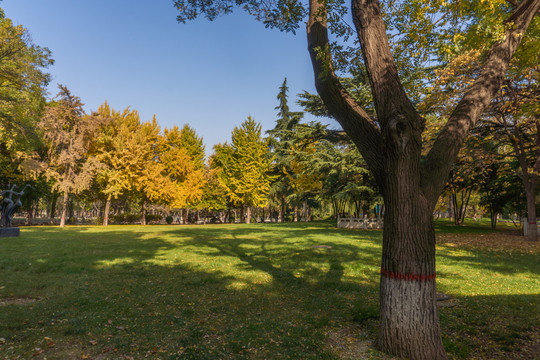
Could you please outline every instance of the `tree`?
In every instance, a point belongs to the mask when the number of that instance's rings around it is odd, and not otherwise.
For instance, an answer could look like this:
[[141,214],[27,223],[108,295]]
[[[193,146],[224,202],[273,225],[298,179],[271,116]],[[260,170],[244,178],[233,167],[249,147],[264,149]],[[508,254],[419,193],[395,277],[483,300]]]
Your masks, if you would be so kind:
[[44,172],[47,177],[55,181],[54,188],[63,193],[62,214],[60,224],[61,228],[65,225],[68,206],[69,194],[81,192],[90,186],[100,164],[95,158],[87,156],[90,144],[100,125],[93,117],[85,116],[82,103],[80,98],[71,94],[67,87],[59,85],[58,101],[49,106],[45,115],[39,124],[49,148],[47,163]]
[[100,164],[101,170],[97,179],[101,186],[101,191],[106,197],[103,225],[107,226],[109,213],[112,200],[127,194],[141,201],[141,224],[146,225],[146,215],[148,203],[152,201],[166,203],[172,200],[176,190],[171,179],[167,173],[166,165],[159,161],[159,149],[162,139],[160,135],[160,129],[155,118],[148,122],[142,122],[137,111],[127,108],[121,112],[113,109],[105,102],[92,117],[97,121],[105,124],[93,143],[93,148],[90,153]]
[[175,191],[174,185],[170,177],[168,176],[164,165],[158,161],[157,145],[159,140],[160,128],[154,115],[152,121],[139,123],[137,127],[136,133],[128,137],[127,150],[131,155],[127,170],[129,174],[131,188],[136,191],[139,196],[141,201],[141,224],[146,226],[146,218],[148,202],[157,202],[168,203],[171,199]]
[[266,204],[272,178],[270,177],[271,161],[268,155],[268,141],[261,138],[261,125],[257,123],[250,116],[240,126],[233,129],[231,145],[226,144],[215,147],[215,154],[212,162],[221,169],[220,178],[230,200],[234,205],[247,207],[246,224],[251,222],[251,207],[260,207]]
[[[540,169],[540,139],[538,114],[540,113],[538,102],[540,95],[538,84],[539,71],[536,53],[540,50],[540,43],[537,39],[540,32],[540,26],[536,20],[508,68],[503,85],[480,120],[480,124],[474,132],[482,138],[482,142],[495,142],[499,145],[489,147],[490,151],[498,156],[502,161],[504,157],[515,157],[519,163],[518,173],[523,185],[527,207],[527,223],[529,240],[536,240],[536,203],[537,174]],[[437,111],[441,114],[448,115],[451,110],[448,105],[464,93],[471,82],[471,78],[480,75],[482,53],[474,37],[464,43],[461,53],[453,58],[445,68],[436,70],[440,76],[425,99],[424,107]],[[478,143],[475,148],[483,148]],[[475,162],[481,159],[476,157]]]
[[197,136],[196,132],[187,125],[180,130],[176,125],[171,129],[165,129],[158,143],[157,148],[160,163],[164,166],[164,172],[168,175],[174,186],[174,191],[171,195],[169,203],[172,208],[181,209],[188,206],[192,206],[201,200],[205,183],[204,164],[204,148],[202,138]]
[[274,160],[273,162],[272,173],[275,179],[271,185],[270,194],[276,199],[279,204],[279,212],[278,221],[281,222],[284,220],[287,197],[291,195],[292,189],[290,180],[293,173],[291,166],[291,157],[294,138],[294,133],[298,124],[304,115],[300,112],[291,112],[288,105],[288,92],[287,79],[285,78],[277,96],[279,103],[275,108],[278,112],[278,116],[275,127],[267,132],[269,135],[269,144]]
[[128,144],[138,129],[139,123],[139,117],[137,112],[126,108],[123,112],[115,111],[106,101],[93,116],[100,119],[105,125],[94,141],[94,145],[91,154],[96,157],[103,167],[97,176],[97,180],[100,185],[101,192],[105,197],[106,200],[103,215],[103,225],[108,227],[110,209],[112,200],[116,199],[127,191],[131,189],[131,177],[129,173],[128,165],[131,164],[130,158],[132,154],[125,151],[128,147]]
[[45,104],[44,97],[49,79],[49,75],[43,72],[43,69],[54,63],[50,57],[50,51],[46,48],[42,48],[33,44],[27,31],[22,25],[14,26],[11,20],[5,17],[4,11],[0,8],[0,124],[3,130],[15,129],[23,132],[27,131],[29,120],[36,120],[36,116],[40,114],[41,110]]
[[[377,344],[384,352],[415,359],[447,359],[441,338],[436,300],[435,263],[435,234],[433,224],[433,211],[459,150],[468,134],[499,89],[511,58],[540,6],[540,0],[522,0],[499,27],[502,29],[486,57],[480,74],[473,82],[457,105],[426,156],[422,156],[422,133],[425,127],[425,121],[407,94],[400,77],[400,71],[391,51],[379,0],[353,0],[350,9],[375,105],[376,119],[370,116],[344,89],[334,71],[328,30],[343,30],[340,24],[327,19],[340,19],[346,10],[343,3],[326,2],[310,0],[307,25],[308,47],[314,70],[316,88],[329,112],[340,124],[358,148],[372,173],[383,195],[385,206],[380,296],[380,320]],[[176,7],[180,10],[179,21],[186,21],[202,14],[211,20],[220,14],[230,12],[235,4],[265,20],[267,26],[294,31],[306,12],[300,1],[278,1],[272,9],[266,2],[248,1],[233,1],[202,3],[195,0],[175,0]],[[440,11],[453,11],[456,7],[446,2],[418,1],[409,6],[418,9],[438,7]],[[412,33],[420,33],[416,28]]]
[[540,69],[537,65],[521,71],[514,69],[513,76],[508,78],[493,104],[487,120],[497,133],[501,133],[507,144],[511,145],[512,151],[510,155],[514,156],[519,164],[518,175],[522,182],[526,197],[527,220],[528,240],[533,241],[537,240],[537,218],[536,198],[538,175],[540,168],[540,89],[538,81]]
[[4,11],[0,8],[0,172],[0,183],[7,184],[21,181],[21,167],[26,168],[32,167],[35,171],[36,161],[44,147],[36,127],[43,114],[46,102],[45,96],[50,76],[43,71],[53,62],[48,49],[39,47],[33,44],[27,31],[22,25],[14,26],[11,20],[5,17]]

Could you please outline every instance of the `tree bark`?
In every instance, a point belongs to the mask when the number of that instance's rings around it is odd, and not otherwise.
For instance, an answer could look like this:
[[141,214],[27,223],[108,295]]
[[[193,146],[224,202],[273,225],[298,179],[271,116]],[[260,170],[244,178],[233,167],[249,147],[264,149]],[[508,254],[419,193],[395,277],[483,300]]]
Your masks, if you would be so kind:
[[60,223],[60,227],[64,227],[66,222],[66,219],[68,208],[69,193],[68,190],[64,190],[62,208],[62,213]]
[[540,167],[540,116],[536,116],[536,158],[531,170],[529,172],[528,158],[523,137],[519,133],[517,126],[514,127],[514,134],[508,134],[512,142],[516,156],[520,165],[521,171],[520,177],[525,190],[527,210],[527,224],[523,225],[527,227],[527,237],[529,241],[535,241],[538,239],[537,234],[536,205],[536,184]]
[[496,211],[492,210],[490,215],[491,225],[491,229],[494,230],[496,229],[497,219],[498,213]]
[[147,205],[147,200],[145,196],[143,194],[143,198],[141,206],[141,225],[146,225],[146,221]]
[[51,221],[54,221],[56,211],[56,207],[58,196],[58,195],[55,190],[52,194],[51,208],[49,217]]
[[250,224],[251,222],[251,207],[249,206],[247,206],[246,213],[246,224]]
[[530,182],[525,184],[526,199],[527,205],[527,224],[524,225],[527,226],[527,239],[530,241],[537,241],[537,234],[538,230],[536,216],[535,191],[536,185],[535,187],[535,182]]
[[110,195],[106,201],[103,217],[103,226],[108,226],[109,216],[111,201]]
[[285,221],[284,219],[285,215],[286,199],[284,195],[282,198],[280,209],[279,208],[278,222],[281,223]]
[[384,198],[386,210],[384,216],[383,247],[380,292],[380,320],[377,344],[380,349],[392,354],[413,359],[447,359],[441,339],[438,312],[436,301],[435,260],[435,234],[432,220],[433,208],[419,190],[419,178],[402,172],[404,166],[396,165],[401,171],[390,171]]

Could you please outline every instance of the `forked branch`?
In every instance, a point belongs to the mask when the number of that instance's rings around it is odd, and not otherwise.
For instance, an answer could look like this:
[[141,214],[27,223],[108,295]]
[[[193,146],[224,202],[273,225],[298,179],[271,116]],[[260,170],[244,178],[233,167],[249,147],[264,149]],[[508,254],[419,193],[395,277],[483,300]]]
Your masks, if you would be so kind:
[[318,92],[329,112],[340,124],[356,145],[373,173],[378,182],[382,179],[382,139],[380,129],[376,123],[367,113],[348,93],[341,84],[333,69],[328,35],[326,7],[321,0],[310,0],[309,17],[307,27],[308,47],[315,75],[315,84]]

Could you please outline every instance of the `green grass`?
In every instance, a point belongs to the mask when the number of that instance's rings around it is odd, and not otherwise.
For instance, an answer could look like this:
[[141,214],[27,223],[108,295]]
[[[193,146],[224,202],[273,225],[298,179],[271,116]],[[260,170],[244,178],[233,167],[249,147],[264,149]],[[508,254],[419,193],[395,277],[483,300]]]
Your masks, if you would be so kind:
[[[382,232],[338,230],[328,223],[303,224],[229,225],[211,226],[152,226],[68,227],[64,229],[49,227],[22,228],[20,239],[0,238],[0,358],[83,358],[238,359],[334,359],[347,354],[351,346],[373,339],[376,333],[378,310],[378,279]],[[438,245],[438,285],[440,290],[453,296],[456,307],[440,308],[443,340],[450,355],[457,358],[491,358],[488,353],[504,359],[527,354],[528,345],[538,341],[540,317],[540,274],[538,252],[456,246],[450,243]],[[383,356],[369,347],[361,357],[379,359]],[[337,345],[328,339],[346,333]],[[490,234],[489,230],[473,230],[471,234]],[[449,232],[441,225],[438,231]]]

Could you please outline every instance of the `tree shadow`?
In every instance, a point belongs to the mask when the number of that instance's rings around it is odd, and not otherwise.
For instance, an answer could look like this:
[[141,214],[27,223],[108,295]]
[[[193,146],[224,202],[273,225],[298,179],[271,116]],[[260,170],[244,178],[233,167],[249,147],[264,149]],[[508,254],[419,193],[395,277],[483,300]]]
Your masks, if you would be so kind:
[[[106,229],[95,227],[24,229],[20,240],[0,239],[0,299],[25,296],[37,300],[26,305],[11,305],[0,307],[0,337],[6,340],[0,346],[0,358],[33,357],[38,347],[48,358],[110,357],[212,359],[218,358],[295,359],[332,359],[337,356],[326,346],[328,332],[347,326],[355,320],[363,321],[365,334],[355,334],[360,338],[372,338],[376,330],[381,233],[376,231],[329,230],[330,225],[292,224],[275,224],[262,226],[112,227]],[[538,294],[526,295],[454,296],[457,305],[452,308],[441,308],[441,321],[446,349],[456,358],[485,357],[480,341],[489,341],[495,351],[508,357],[526,354],[538,331]],[[511,265],[519,267],[519,258],[482,260],[483,253],[472,250],[465,260],[451,251],[438,253],[441,261],[451,264],[465,263],[473,268],[507,272]],[[451,267],[437,275],[447,280],[455,276]],[[49,346],[44,337],[51,338],[55,346]],[[492,265],[492,261],[501,261],[502,265]]]
[[510,295],[494,295],[456,296],[454,300],[454,307],[440,309],[441,327],[446,350],[456,358],[523,359],[536,359],[540,353],[539,341],[540,327],[540,294]]
[[[78,357],[88,354],[118,354],[135,357],[182,358],[293,358],[317,359],[334,357],[325,346],[325,335],[329,328],[351,320],[355,300],[377,303],[377,277],[373,277],[377,246],[361,255],[358,247],[332,238],[321,228],[267,228],[206,227],[162,228],[158,227],[108,228],[81,227],[76,229],[34,228],[15,242],[0,241],[0,275],[7,280],[0,283],[0,297],[27,296],[38,300],[31,307],[7,306],[0,313],[0,338],[6,339],[6,346],[0,345],[0,357],[33,357],[36,347],[44,350],[43,355],[55,358]],[[365,280],[360,282],[353,280],[350,265],[363,260],[366,273]],[[43,334],[54,340],[54,346],[43,345]]]

